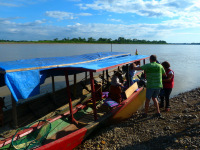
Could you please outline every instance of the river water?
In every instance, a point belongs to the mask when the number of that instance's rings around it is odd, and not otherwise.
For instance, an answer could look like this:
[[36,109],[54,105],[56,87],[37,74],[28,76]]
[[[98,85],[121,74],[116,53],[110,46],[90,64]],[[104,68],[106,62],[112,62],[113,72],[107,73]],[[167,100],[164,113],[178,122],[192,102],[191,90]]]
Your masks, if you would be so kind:
[[[137,48],[139,55],[149,55],[153,54],[157,55],[159,62],[167,61],[171,64],[171,68],[175,74],[175,86],[172,92],[171,96],[174,96],[178,94],[195,88],[200,87],[200,45],[165,45],[143,44],[85,44],[0,44],[0,61],[11,61],[21,59],[25,59],[45,57],[69,56],[89,53],[100,52],[112,51],[121,52],[128,52],[134,54]],[[56,85],[56,89],[65,87],[64,78],[60,77],[56,77],[55,80],[57,81]],[[48,78],[45,85],[41,87],[41,93],[43,93],[51,91],[51,85],[47,85],[52,81]],[[6,87],[1,87],[0,96],[8,96],[10,93]]]

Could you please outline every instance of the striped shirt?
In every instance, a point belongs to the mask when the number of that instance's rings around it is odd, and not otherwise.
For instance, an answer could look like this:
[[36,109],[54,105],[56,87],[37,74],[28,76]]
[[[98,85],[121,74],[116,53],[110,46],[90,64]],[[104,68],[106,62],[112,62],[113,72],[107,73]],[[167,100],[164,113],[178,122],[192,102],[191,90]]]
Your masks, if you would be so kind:
[[163,87],[162,80],[162,75],[165,74],[165,71],[162,65],[155,62],[151,62],[153,63],[146,64],[142,66],[141,65],[142,70],[144,70],[146,74],[147,84],[147,88],[152,88],[156,89],[161,88]]

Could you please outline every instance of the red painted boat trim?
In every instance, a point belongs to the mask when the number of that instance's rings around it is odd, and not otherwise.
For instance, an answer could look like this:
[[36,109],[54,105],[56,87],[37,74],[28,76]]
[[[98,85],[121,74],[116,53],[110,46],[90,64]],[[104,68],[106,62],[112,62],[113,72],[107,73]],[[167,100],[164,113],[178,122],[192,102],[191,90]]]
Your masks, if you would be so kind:
[[[63,117],[64,116],[70,115],[70,111],[67,111],[67,112],[54,118],[47,119],[48,121],[52,123],[53,122]],[[73,114],[74,114],[80,110],[85,108],[87,105],[85,104],[81,104],[77,105],[74,109],[73,107],[73,112],[72,110]]]
[[[16,137],[20,138],[18,137],[22,137],[30,133],[35,129],[31,128],[30,129],[26,129],[18,133],[16,136]],[[14,135],[10,137],[8,137],[8,138],[1,141],[0,142],[0,147],[2,147],[6,145],[11,143],[12,141],[12,139]],[[16,138],[15,137],[15,139],[16,139]]]
[[51,150],[71,150],[77,146],[81,144],[81,143],[85,137],[87,130],[87,128],[82,128],[66,136],[48,144],[42,146],[36,149],[37,150],[48,150],[46,149]]
[[[28,129],[24,129],[24,130],[19,132],[16,136],[17,137],[21,137],[25,136],[34,131],[37,126],[37,124],[36,124],[32,126]],[[0,141],[0,148],[6,145],[11,143],[12,141],[12,137],[14,136],[12,136],[5,139]],[[51,123],[63,117],[64,116],[70,115],[70,111],[67,111],[67,112],[54,118],[47,119],[47,121],[49,121]],[[73,107],[73,114],[79,111],[80,110],[85,108],[86,106],[86,104],[81,104],[77,105],[74,109]]]
[[[15,137],[14,140],[18,138],[20,138],[27,135],[28,134],[32,132],[37,128],[41,127],[44,123],[41,122],[40,124],[36,123],[29,128],[23,130],[18,132],[18,135],[17,133]],[[0,142],[0,147],[2,147],[12,142],[12,139],[14,135],[10,137],[8,137],[8,138],[1,141]]]

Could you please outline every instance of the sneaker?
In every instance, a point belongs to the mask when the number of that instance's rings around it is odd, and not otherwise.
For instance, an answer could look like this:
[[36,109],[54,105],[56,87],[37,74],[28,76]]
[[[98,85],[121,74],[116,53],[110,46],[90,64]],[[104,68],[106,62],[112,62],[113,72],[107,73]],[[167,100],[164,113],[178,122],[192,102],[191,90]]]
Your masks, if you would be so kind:
[[142,118],[147,118],[147,114],[145,113],[143,113],[142,116]]
[[164,117],[160,114],[162,113],[156,113],[155,116],[156,117],[159,119],[164,119]]

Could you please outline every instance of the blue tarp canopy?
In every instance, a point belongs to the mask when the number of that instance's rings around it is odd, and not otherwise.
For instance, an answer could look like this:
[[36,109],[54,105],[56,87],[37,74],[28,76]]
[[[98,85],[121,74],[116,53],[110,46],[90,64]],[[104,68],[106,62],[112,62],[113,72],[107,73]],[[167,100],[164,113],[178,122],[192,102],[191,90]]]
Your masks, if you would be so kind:
[[80,55],[72,56],[60,57],[40,58],[20,60],[4,62],[0,62],[0,86],[7,85],[13,96],[16,101],[20,99],[26,99],[32,96],[36,95],[40,93],[40,85],[44,83],[45,79],[50,76],[62,75],[66,74],[64,70],[65,68],[70,76],[70,74],[79,73],[85,71],[91,71],[96,72],[113,68],[121,65],[148,58],[150,56],[142,55],[136,55],[132,56],[128,53],[118,52],[99,52],[101,53],[96,53]]

